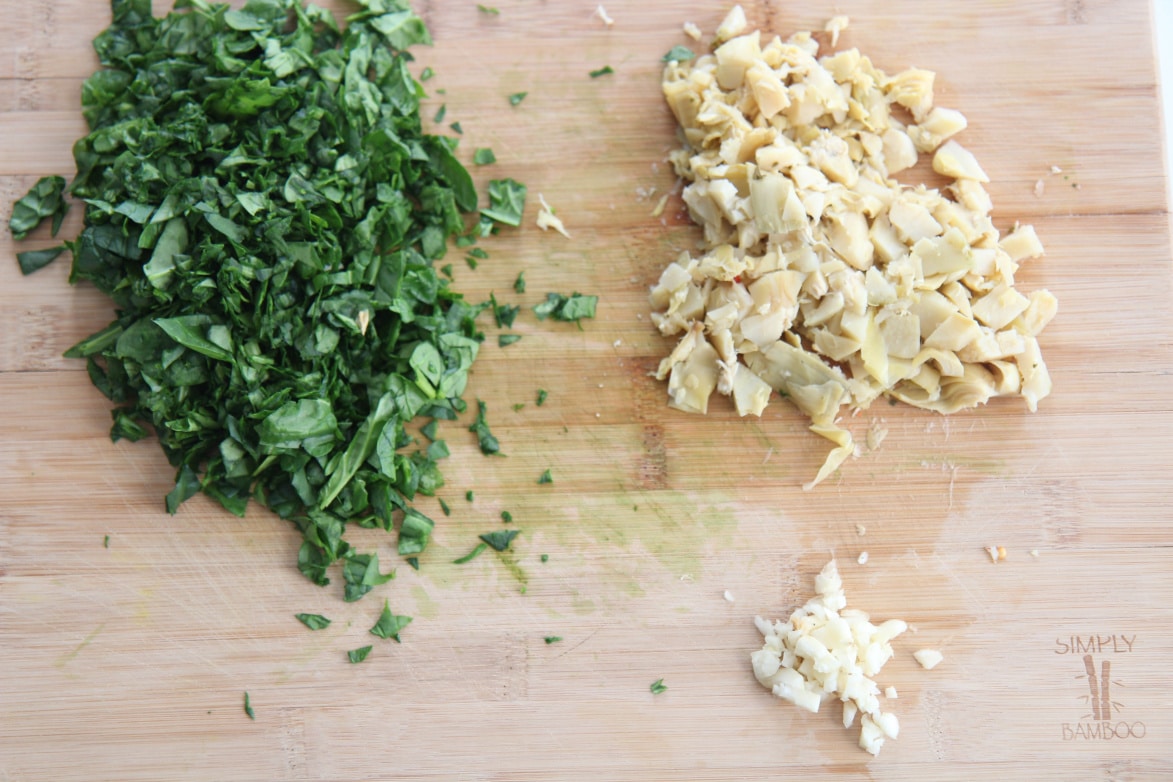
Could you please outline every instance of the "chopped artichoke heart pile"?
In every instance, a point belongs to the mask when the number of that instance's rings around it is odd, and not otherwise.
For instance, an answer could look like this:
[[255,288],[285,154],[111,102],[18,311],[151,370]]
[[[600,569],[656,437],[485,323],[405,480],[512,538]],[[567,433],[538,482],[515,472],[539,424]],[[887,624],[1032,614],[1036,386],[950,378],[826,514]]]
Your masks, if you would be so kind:
[[857,715],[861,716],[859,746],[874,755],[878,754],[886,739],[898,737],[899,723],[896,714],[882,710],[880,700],[881,689],[873,678],[893,655],[891,640],[909,629],[905,621],[892,619],[875,626],[864,612],[846,608],[846,598],[834,559],[822,569],[815,582],[816,595],[792,614],[787,622],[769,622],[757,616],[754,623],[764,638],[762,649],[751,653],[751,663],[756,679],[776,696],[810,712],[818,712],[821,704],[835,696],[843,703],[843,726],[850,729]]
[[[1004,237],[992,223],[987,173],[954,137],[968,125],[961,112],[933,105],[934,73],[917,68],[887,76],[854,48],[818,58],[819,44],[806,32],[764,42],[760,31],[747,32],[744,14],[737,7],[721,25],[717,50],[687,63],[668,62],[663,73],[663,93],[680,126],[686,145],[670,155],[674,169],[687,182],[682,198],[693,220],[704,228],[702,252],[684,252],[666,268],[651,292],[654,323],[663,335],[684,335],[655,375],[667,381],[671,407],[704,414],[713,391],[732,397],[739,415],[760,415],[773,391],[781,392],[812,419],[812,430],[836,444],[809,489],[829,475],[856,450],[851,434],[835,423],[841,406],[862,409],[882,395],[945,414],[980,405],[995,396],[1018,395],[1032,412],[1052,388],[1036,337],[1057,312],[1057,299],[1045,289],[1025,295],[1014,288],[1019,262],[1042,255],[1042,244],[1031,226],[1017,226]],[[932,169],[954,181],[942,190],[900,184],[892,176],[917,164],[921,155],[931,155]],[[833,26],[836,36],[847,24],[840,17]]]

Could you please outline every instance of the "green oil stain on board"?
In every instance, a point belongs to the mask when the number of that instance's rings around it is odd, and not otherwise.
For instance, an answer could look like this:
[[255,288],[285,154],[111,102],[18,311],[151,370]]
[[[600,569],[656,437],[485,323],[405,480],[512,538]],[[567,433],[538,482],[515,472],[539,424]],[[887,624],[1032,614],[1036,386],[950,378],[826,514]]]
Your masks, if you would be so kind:
[[510,548],[505,551],[498,553],[498,557],[504,566],[507,572],[515,579],[519,586],[521,591],[524,593],[528,587],[528,575],[518,562],[517,556]]
[[575,591],[572,596],[571,607],[574,612],[579,615],[586,615],[594,613],[597,609],[595,601]]
[[428,593],[422,585],[417,585],[412,588],[412,594],[415,600],[415,607],[414,611],[416,616],[426,619],[434,619],[440,616],[440,606]]
[[[668,572],[676,575],[697,573],[706,553],[720,546],[736,530],[738,523],[736,513],[726,493],[701,494],[667,490],[636,492],[622,490],[606,495],[582,497],[573,514],[564,509],[562,514],[550,514],[542,528],[564,548],[574,550],[582,545],[584,538],[598,545],[622,550],[643,549]],[[629,594],[642,594],[642,587],[633,582],[626,587]]]
[[56,666],[62,668],[74,659],[101,633],[107,623],[103,622],[92,631],[76,646],[70,651],[61,656],[55,663]]

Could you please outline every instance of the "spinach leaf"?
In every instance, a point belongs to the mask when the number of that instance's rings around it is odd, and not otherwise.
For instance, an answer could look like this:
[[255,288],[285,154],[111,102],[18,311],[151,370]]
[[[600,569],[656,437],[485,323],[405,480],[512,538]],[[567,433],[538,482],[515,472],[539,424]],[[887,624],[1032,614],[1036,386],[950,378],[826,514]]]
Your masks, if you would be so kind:
[[497,162],[496,156],[491,148],[477,148],[474,152],[473,159],[473,163],[478,166],[489,165]]
[[473,424],[469,427],[469,431],[474,432],[477,437],[479,447],[482,453],[486,455],[498,454],[500,450],[499,442],[490,430],[486,419],[487,407],[486,403],[477,399],[478,412]]
[[47,176],[38,180],[28,193],[16,202],[9,223],[9,228],[15,240],[22,240],[46,218],[53,217],[51,232],[55,237],[69,208],[69,204],[64,198],[66,183],[62,176]]
[[244,695],[243,709],[245,713],[251,720],[255,720],[255,712],[250,702],[250,698],[249,693],[245,690]]
[[22,275],[28,275],[48,265],[67,249],[64,244],[59,246],[42,250],[21,252],[17,254],[17,259]]
[[516,106],[520,104],[527,96],[529,92],[520,92],[509,95],[508,100],[512,106]]
[[326,628],[331,624],[331,620],[321,615],[315,614],[300,613],[295,615],[298,620],[311,630],[318,630]]
[[661,59],[662,62],[685,62],[694,59],[695,55],[693,51],[686,47],[681,45],[677,45],[672,47]]
[[[76,171],[67,191],[85,206],[80,234],[64,245],[72,253],[71,282],[91,284],[110,298],[116,315],[108,326],[71,347],[65,355],[84,359],[91,382],[114,403],[112,437],[135,440],[153,433],[176,472],[164,506],[171,513],[200,491],[240,516],[251,500],[263,504],[303,533],[296,567],[315,584],[329,584],[331,568],[342,568],[345,599],[356,600],[394,575],[380,573],[376,555],[354,552],[345,537],[349,525],[399,530],[399,551],[413,557],[424,550],[435,523],[410,507],[417,493],[431,495],[444,483],[437,462],[448,454],[442,442],[411,452],[407,426],[418,416],[453,419],[468,406],[462,397],[483,336],[475,322],[485,306],[470,304],[437,269],[453,240],[463,248],[521,218],[527,189],[511,179],[489,184],[484,216],[473,177],[455,156],[456,140],[425,133],[420,111],[424,88],[411,76],[409,47],[432,42],[424,22],[405,0],[361,0],[343,29],[328,11],[293,0],[257,0],[238,7],[200,0],[155,18],[148,0],[112,0],[112,22],[93,42],[101,67],[82,86],[82,108],[89,132],[73,146]],[[49,217],[57,230],[68,207],[66,180],[60,176],[41,179],[14,207],[10,228],[19,239]],[[19,254],[26,274],[56,258],[58,248]],[[482,412],[478,439],[496,449]]]
[[487,544],[482,542],[475,547],[467,554],[453,561],[453,564],[464,564],[474,559],[482,553],[487,548]]
[[503,305],[498,303],[494,294],[490,293],[490,306],[496,325],[502,328],[509,328],[513,326],[516,318],[520,311],[520,306],[514,305]]
[[589,75],[592,79],[600,77],[604,75],[613,74],[614,72],[613,67],[606,65],[598,69],[590,71]]
[[496,551],[501,552],[505,551],[510,547],[512,540],[521,532],[518,530],[500,530],[478,536],[483,542]]
[[394,570],[386,574],[380,573],[377,553],[369,554],[347,554],[344,559],[343,566],[343,574],[345,582],[344,599],[348,602],[356,601],[369,592],[375,586],[381,585],[394,578],[395,574]]
[[521,221],[527,194],[526,186],[510,178],[500,180],[490,180],[488,190],[490,202],[489,207],[481,210],[483,216],[504,224],[512,226],[519,226]]
[[373,648],[372,644],[346,652],[350,663],[355,664],[363,662],[367,657]]
[[402,556],[419,554],[424,551],[429,541],[431,533],[434,528],[434,521],[413,508],[407,508],[399,531],[398,552]]
[[582,295],[576,292],[568,296],[557,293],[548,293],[545,301],[535,306],[533,311],[539,320],[544,320],[551,317],[556,320],[576,322],[583,318],[594,318],[597,302],[597,296]]
[[406,616],[394,615],[389,608],[389,602],[385,600],[383,611],[375,625],[370,628],[370,633],[384,639],[392,639],[400,643],[399,633],[412,621],[412,617]]

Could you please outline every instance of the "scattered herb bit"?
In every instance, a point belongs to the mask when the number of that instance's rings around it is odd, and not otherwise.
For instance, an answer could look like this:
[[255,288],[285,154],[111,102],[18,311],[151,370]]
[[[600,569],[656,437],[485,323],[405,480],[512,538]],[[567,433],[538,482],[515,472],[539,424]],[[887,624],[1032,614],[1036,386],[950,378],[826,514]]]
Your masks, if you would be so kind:
[[563,640],[561,636],[547,636],[543,639],[547,645],[552,644],[559,642]]
[[420,428],[421,434],[429,440],[433,442],[437,440],[437,433],[438,423],[437,419],[432,419]]
[[478,266],[478,260],[473,256],[469,255],[465,257],[466,262],[470,269],[475,270]]
[[419,79],[419,81],[424,82],[430,80],[436,74],[431,66],[426,66],[421,72]]
[[445,95],[447,94],[447,90],[442,88],[436,90],[436,94],[439,95]]
[[545,301],[535,306],[533,311],[540,321],[550,317],[556,320],[572,322],[576,322],[583,318],[594,318],[598,296],[580,294],[576,292],[568,296],[557,293],[548,293]]
[[520,532],[519,530],[502,530],[480,535],[479,538],[490,547],[499,552],[503,552],[509,548],[512,541]]
[[521,294],[526,292],[526,283],[524,275],[524,270],[518,273],[513,286],[515,292]]
[[664,683],[662,677],[650,685],[650,690],[652,694],[660,694],[668,689]]
[[520,225],[527,194],[527,187],[511,178],[500,180],[491,180],[488,185],[490,206],[480,211],[483,216],[504,224],[516,227]]
[[693,51],[686,47],[681,45],[676,45],[665,54],[662,58],[662,62],[685,62],[694,59],[695,55]]
[[487,259],[490,257],[488,252],[482,248],[478,247],[475,247],[469,251],[469,255],[479,259]]
[[107,549],[109,548],[110,537],[108,534],[104,536],[103,545],[103,547]]
[[487,407],[486,403],[477,399],[478,411],[475,421],[468,429],[476,434],[479,448],[483,454],[488,455],[498,454],[500,450],[499,442],[491,432],[486,420]]
[[450,507],[443,499],[439,499],[439,503],[441,510],[446,517],[451,515]]
[[548,397],[548,392],[543,389],[539,389],[537,393],[536,402],[536,406],[542,406]]
[[453,265],[451,263],[443,265],[440,269],[441,273],[451,280],[453,277]]
[[482,553],[487,548],[487,544],[482,542],[475,547],[467,554],[453,561],[453,564],[464,564],[474,559]]
[[461,124],[457,121],[449,124],[449,128],[454,132],[458,134],[463,134],[463,129]]
[[540,562],[545,563],[549,561],[549,555],[547,554],[542,554],[540,557]]
[[592,71],[589,74],[592,79],[605,75],[613,74],[614,70],[611,66],[607,65]]
[[512,523],[514,519],[510,511],[506,510],[501,512],[500,516],[504,523]]
[[389,602],[385,600],[384,608],[376,624],[370,628],[370,633],[384,639],[392,639],[400,643],[399,633],[412,621],[412,617],[408,616],[394,615],[389,608]]
[[474,151],[473,158],[473,163],[478,166],[489,165],[497,162],[494,152],[491,148],[478,148]]
[[547,468],[541,475],[538,480],[538,485],[545,484],[550,484],[554,482],[552,477],[551,470]]
[[355,664],[363,662],[367,657],[373,648],[372,644],[346,652],[350,663]]
[[243,708],[245,713],[250,719],[255,721],[255,713],[253,707],[251,706],[249,693],[245,690],[244,695],[244,703]]
[[[355,600],[392,576],[379,573],[376,556],[356,553],[344,537],[349,523],[394,530],[394,519],[408,512],[399,547],[416,554],[428,539],[409,507],[417,494],[431,496],[444,480],[426,452],[410,452],[405,426],[418,415],[454,417],[467,406],[461,398],[482,337],[475,324],[480,308],[465,301],[435,269],[453,238],[469,245],[523,208],[525,187],[508,180],[489,187],[488,225],[466,230],[465,214],[477,213],[479,197],[473,179],[455,155],[455,140],[423,133],[420,109],[423,87],[411,76],[409,47],[432,42],[426,26],[403,0],[366,0],[342,30],[329,12],[291,0],[252,1],[239,10],[201,2],[179,2],[180,10],[155,19],[146,0],[115,0],[113,24],[94,41],[101,68],[82,84],[82,102],[90,132],[73,146],[77,172],[68,189],[86,204],[82,234],[66,245],[73,255],[72,280],[88,280],[113,300],[117,320],[69,349],[66,356],[87,359],[91,381],[117,405],[112,436],[132,438],[152,429],[176,471],[175,487],[165,498],[169,513],[200,491],[241,517],[252,498],[295,525],[304,537],[297,568],[315,584],[326,585],[331,567],[342,566],[346,600]],[[58,228],[66,210],[64,178],[47,177],[17,204],[9,227],[22,237],[48,216]]]
[[470,503],[474,501],[475,496],[473,490],[468,490],[465,494],[466,501],[470,502]]
[[59,256],[68,248],[64,244],[55,247],[39,250],[19,252],[16,256],[22,275],[28,275],[45,267]]
[[518,106],[527,96],[529,92],[520,92],[509,95],[508,100],[512,106]]
[[332,621],[327,618],[318,614],[299,613],[294,616],[308,628],[315,631],[328,627]]
[[521,340],[522,335],[518,334],[498,334],[498,347],[505,347],[513,344]]
[[513,412],[519,412],[524,409],[526,403],[516,403],[512,405]]
[[69,202],[64,199],[66,180],[60,176],[47,176],[38,180],[25,196],[19,199],[14,206],[9,222],[9,228],[14,239],[18,241],[23,239],[39,225],[45,218],[53,217],[51,232],[55,237],[69,208]]
[[438,124],[443,122],[447,112],[447,108],[446,104],[441,104],[440,108],[435,113],[433,121]]
[[499,9],[489,6],[478,4],[477,7],[479,11],[485,14],[490,15],[499,15],[500,13]]
[[414,556],[410,556],[405,559],[408,565],[418,572],[419,569],[419,561],[418,557]]

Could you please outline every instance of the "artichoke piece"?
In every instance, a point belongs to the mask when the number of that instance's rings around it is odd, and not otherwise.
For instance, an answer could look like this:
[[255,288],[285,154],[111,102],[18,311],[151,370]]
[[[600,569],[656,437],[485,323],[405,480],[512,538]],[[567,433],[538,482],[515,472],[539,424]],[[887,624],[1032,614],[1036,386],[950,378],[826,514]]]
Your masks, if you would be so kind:
[[990,181],[988,176],[981,167],[972,153],[954,140],[950,140],[938,149],[934,155],[932,166],[937,173],[957,179],[967,179],[985,183]]
[[785,233],[802,229],[807,225],[807,217],[805,209],[795,193],[793,182],[785,175],[769,172],[749,179],[750,210],[756,229],[762,234]]

